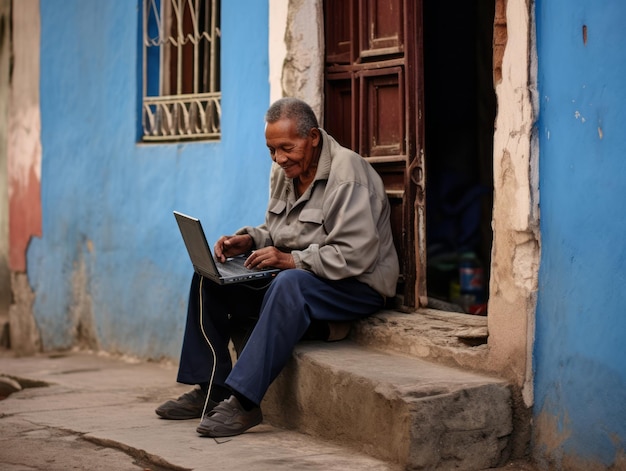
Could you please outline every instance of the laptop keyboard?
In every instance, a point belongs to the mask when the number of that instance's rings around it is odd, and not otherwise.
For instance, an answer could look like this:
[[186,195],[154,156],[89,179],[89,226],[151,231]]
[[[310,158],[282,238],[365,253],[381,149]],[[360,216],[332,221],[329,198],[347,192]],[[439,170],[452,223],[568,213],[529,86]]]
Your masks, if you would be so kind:
[[245,273],[256,272],[262,270],[251,270],[245,267],[244,263],[247,257],[241,256],[239,257],[234,257],[228,260],[227,263],[222,264],[218,263],[218,269],[221,275],[225,277],[239,275]]

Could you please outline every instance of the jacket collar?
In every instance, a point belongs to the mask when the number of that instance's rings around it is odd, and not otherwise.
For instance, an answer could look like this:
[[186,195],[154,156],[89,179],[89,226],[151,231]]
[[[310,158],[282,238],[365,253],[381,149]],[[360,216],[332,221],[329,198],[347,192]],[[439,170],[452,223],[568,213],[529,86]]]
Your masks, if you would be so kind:
[[320,180],[326,180],[330,177],[331,163],[331,153],[330,149],[333,144],[333,139],[321,128],[319,128],[322,137],[321,142],[322,148],[318,163],[318,168],[313,182]]

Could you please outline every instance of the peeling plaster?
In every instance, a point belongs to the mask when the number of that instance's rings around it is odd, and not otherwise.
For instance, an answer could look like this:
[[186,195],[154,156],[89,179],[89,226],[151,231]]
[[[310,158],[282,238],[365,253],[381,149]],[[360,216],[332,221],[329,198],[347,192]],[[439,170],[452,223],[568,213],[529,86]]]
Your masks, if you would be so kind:
[[[72,344],[81,348],[85,348],[91,350],[99,350],[99,344],[97,336],[97,332],[91,296],[88,291],[88,277],[84,257],[81,256],[80,260],[74,264],[74,272],[72,278],[72,290],[73,298],[72,303],[69,307],[69,314],[72,326],[71,333],[73,339]],[[89,253],[93,251],[93,241],[87,240],[85,245]],[[80,246],[79,253],[83,254]]]
[[571,471],[621,471],[626,469],[626,454],[623,448],[620,448],[620,437],[614,437],[613,441],[617,450],[611,464],[602,463],[596,460],[590,460],[576,454],[564,453],[564,445],[572,435],[570,420],[566,413],[562,419],[543,410],[535,419],[535,447],[542,452],[540,456],[536,454],[535,459],[542,468],[555,469],[561,469]]
[[16,272],[26,272],[26,253],[32,236],[42,236],[42,218],[40,198],[40,182],[35,175],[35,170],[31,166],[30,175],[26,184],[22,186],[15,183],[9,174],[9,187],[13,189],[13,194],[9,201],[9,268]]
[[[9,173],[19,186],[27,186],[32,170],[37,181],[41,181],[41,145],[40,141],[41,127],[41,121],[39,105],[39,49],[40,33],[38,0],[23,0],[19,2],[13,2],[12,21],[13,40],[12,44],[13,62],[12,79],[11,83],[8,146],[9,158],[8,167]],[[9,188],[10,196],[13,188]]]
[[289,0],[269,0],[269,42],[268,46],[269,64],[270,98],[270,104],[283,96],[282,83],[283,66],[287,52],[285,40],[287,20],[288,6]]
[[35,320],[33,314],[33,306],[35,298],[35,294],[30,286],[26,275],[22,273],[11,273],[11,283],[14,300],[14,302],[9,309],[9,324],[10,344],[13,351],[19,355],[31,355],[42,351],[42,344],[40,334]]
[[532,352],[534,333],[534,321],[540,250],[538,227],[538,179],[536,157],[531,157],[532,152],[537,150],[534,128],[536,94],[534,90],[536,71],[536,58],[531,20],[532,5],[525,1],[507,1],[506,6],[507,41],[502,60],[502,76],[496,87],[498,106],[494,137],[494,176],[493,241],[488,324],[489,330],[489,364],[491,369],[507,377],[521,390],[526,407],[532,406]]
[[307,101],[319,118],[323,118],[323,39],[324,35],[323,26],[322,0],[290,0],[289,4],[285,36],[286,52],[282,75],[282,88],[284,96],[293,96]]
[[40,112],[38,106],[32,106],[26,109],[22,108],[20,104],[24,101],[19,92],[14,90],[11,99],[11,111],[8,129],[8,152],[10,157],[8,163],[8,170],[12,183],[9,187],[9,197],[14,197],[17,188],[27,187],[30,181],[31,173],[39,184],[41,177],[41,158],[42,152],[40,140],[41,126]]
[[[539,254],[537,241],[531,236],[527,241],[517,245],[514,247],[513,262],[513,277],[517,287],[526,292],[535,292],[538,287],[538,280],[537,275],[539,268]],[[524,233],[523,236],[529,236],[528,233]]]
[[553,456],[557,453],[562,453],[563,445],[571,435],[571,430],[569,426],[569,421],[566,415],[561,421],[559,418],[544,411],[535,418],[535,434],[537,441],[537,445],[544,450],[543,454]]
[[39,0],[23,0],[12,4],[13,36],[12,40],[13,54],[13,67],[9,101],[7,148],[7,157],[9,208],[9,264],[12,271],[26,272],[26,252],[31,236],[42,236],[40,185],[41,179],[41,160],[42,152],[40,139],[41,123],[39,104],[39,69],[40,49]]

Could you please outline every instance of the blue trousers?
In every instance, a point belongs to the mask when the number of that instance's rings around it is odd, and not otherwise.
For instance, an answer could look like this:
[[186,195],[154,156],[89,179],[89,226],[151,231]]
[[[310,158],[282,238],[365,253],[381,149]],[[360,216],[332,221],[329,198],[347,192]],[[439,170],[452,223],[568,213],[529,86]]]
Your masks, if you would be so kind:
[[[243,284],[219,285],[194,274],[191,284],[186,325],[177,381],[186,384],[197,384],[208,383],[215,365],[213,384],[230,387],[259,405],[269,386],[288,361],[296,344],[303,336],[313,321],[351,321],[369,316],[383,307],[385,299],[369,286],[352,278],[341,280],[326,280],[304,270],[294,269],[280,272],[269,286]],[[247,341],[233,367],[228,347],[229,340],[238,334],[248,332]]]

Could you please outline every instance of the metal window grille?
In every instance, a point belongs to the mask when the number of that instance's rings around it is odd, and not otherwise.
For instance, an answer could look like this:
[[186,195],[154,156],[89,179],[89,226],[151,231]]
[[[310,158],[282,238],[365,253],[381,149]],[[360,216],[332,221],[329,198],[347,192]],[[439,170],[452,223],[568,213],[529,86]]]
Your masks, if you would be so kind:
[[143,0],[143,96],[142,119],[144,141],[176,141],[198,139],[220,139],[221,101],[219,69],[220,47],[219,0]]

